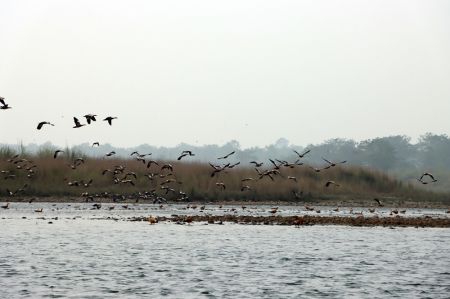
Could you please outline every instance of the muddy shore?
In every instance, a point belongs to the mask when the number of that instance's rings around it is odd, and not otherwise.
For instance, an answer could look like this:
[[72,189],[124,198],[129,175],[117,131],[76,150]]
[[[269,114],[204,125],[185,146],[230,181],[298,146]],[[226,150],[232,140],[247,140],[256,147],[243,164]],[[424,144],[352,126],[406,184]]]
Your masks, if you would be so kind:
[[[189,200],[181,201],[168,201],[163,204],[182,204],[215,205],[243,205],[247,206],[258,205],[287,206],[302,206],[307,205],[311,206],[344,207],[352,207],[375,208],[379,205],[372,199],[345,198],[343,199],[320,199],[305,201],[279,201],[275,200],[271,201],[236,201],[232,200],[222,201]],[[133,203],[150,204],[154,201],[148,200],[131,198],[119,201],[108,198],[102,198],[98,197],[93,200],[86,200],[86,198],[69,196],[56,197],[52,196],[48,197],[30,197],[0,197],[0,202],[39,202],[62,203],[82,203],[86,202],[93,203]],[[393,198],[381,198],[383,206],[387,208],[421,208],[444,209],[450,209],[450,200],[445,202],[429,201],[416,201]]]

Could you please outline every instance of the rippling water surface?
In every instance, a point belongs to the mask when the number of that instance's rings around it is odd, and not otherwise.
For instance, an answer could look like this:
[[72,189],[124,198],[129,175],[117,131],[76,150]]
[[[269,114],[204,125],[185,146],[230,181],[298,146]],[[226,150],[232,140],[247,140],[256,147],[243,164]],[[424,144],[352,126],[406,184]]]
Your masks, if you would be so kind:
[[[367,228],[336,226],[291,227],[287,226],[246,226],[234,224],[216,225],[195,224],[191,225],[178,225],[171,223],[149,224],[145,222],[136,222],[105,220],[104,215],[140,215],[126,210],[80,212],[73,206],[45,206],[44,213],[36,213],[26,205],[12,204],[10,209],[0,212],[0,298],[41,298],[141,298],[158,297],[181,298],[304,298],[312,297],[367,298],[448,298],[450,291],[450,229],[382,228]],[[170,214],[174,211],[160,212]]]

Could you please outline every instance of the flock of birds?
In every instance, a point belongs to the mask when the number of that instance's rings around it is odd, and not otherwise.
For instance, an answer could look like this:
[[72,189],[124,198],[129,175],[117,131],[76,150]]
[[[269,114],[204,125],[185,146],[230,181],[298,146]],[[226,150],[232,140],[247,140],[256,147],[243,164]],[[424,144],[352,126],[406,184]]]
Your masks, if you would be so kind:
[[[149,170],[145,175],[151,182],[156,178],[164,179],[159,184],[160,193],[156,188],[147,192],[138,192],[132,196],[137,199],[151,199],[155,203],[167,202],[167,194],[173,194],[173,198],[180,200],[185,200],[189,198],[187,194],[175,187],[183,183],[176,179],[173,165],[169,163],[161,164],[157,161],[150,159],[151,153],[141,154],[135,150],[130,156],[141,163]],[[261,180],[266,178],[273,181],[276,177],[280,177],[297,182],[296,176],[285,176],[279,171],[283,168],[294,168],[303,165],[302,159],[312,151],[308,150],[301,152],[294,151],[298,158],[293,162],[276,159],[268,159],[269,168],[263,169],[264,162],[250,161],[256,172],[255,177],[248,177],[241,179],[240,191],[245,192],[253,189],[247,182]],[[118,165],[110,169],[102,169],[102,175],[110,175],[113,184],[134,185],[138,175],[134,172],[127,170],[126,166]],[[232,163],[227,160],[236,153],[233,151],[216,159],[224,163],[208,163],[211,167],[210,177],[217,177],[242,163],[238,162]],[[37,165],[19,155],[15,155],[6,161],[13,164],[17,170],[26,170],[28,178],[33,178],[36,174]],[[320,168],[309,166],[313,171],[318,173],[338,166],[348,161],[333,161],[322,157],[325,165]],[[84,192],[80,195],[85,197],[87,202],[95,197],[112,197],[114,201],[128,198],[124,195],[103,193],[93,195],[88,192]],[[73,128],[80,128],[97,121],[97,114],[85,114],[86,123],[81,123],[77,117],[73,118],[74,124]],[[67,186],[89,188],[93,183],[93,179],[88,180],[68,181]],[[425,172],[417,180],[422,184],[428,184],[437,182],[436,178],[430,172]],[[186,149],[180,153],[176,160],[179,161],[196,155],[191,151]],[[76,158],[72,163],[68,165],[71,169],[75,169],[86,162],[83,158]],[[8,170],[0,170],[4,180],[15,179],[16,175]],[[6,190],[8,196],[15,196],[25,191],[29,184],[25,184],[23,187],[14,191]],[[340,187],[340,184],[331,179],[323,183],[325,188]],[[40,121],[37,126],[37,130],[41,130],[46,126],[55,126],[50,121]],[[0,97],[1,110],[12,109],[2,96]],[[222,181],[217,181],[215,184],[219,190],[226,190],[228,186]],[[102,120],[111,125],[117,117],[108,116]],[[302,199],[302,192],[293,190],[292,194],[295,199]],[[59,149],[53,153],[53,158],[57,159],[64,151]],[[115,156],[115,151],[105,153],[105,157]],[[380,200],[374,199],[379,206],[383,206]],[[100,146],[100,142],[94,142],[92,146]],[[157,173],[151,170],[156,167],[160,169]]]

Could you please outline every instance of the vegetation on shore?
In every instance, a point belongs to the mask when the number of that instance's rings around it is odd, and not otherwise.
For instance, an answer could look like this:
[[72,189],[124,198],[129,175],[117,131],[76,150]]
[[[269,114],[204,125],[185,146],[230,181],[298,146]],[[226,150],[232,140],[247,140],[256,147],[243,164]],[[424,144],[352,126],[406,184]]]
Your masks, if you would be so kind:
[[[52,150],[43,150],[31,156],[25,152],[17,153],[9,148],[0,148],[0,168],[3,172],[0,178],[0,192],[3,199],[11,196],[7,190],[11,191],[15,197],[26,196],[44,197],[49,196],[69,196],[80,197],[83,192],[85,196],[98,197],[114,195],[129,197],[153,199],[159,197],[169,200],[222,201],[283,201],[288,202],[321,200],[345,198],[349,200],[356,199],[393,198],[411,201],[420,201],[449,202],[450,195],[443,193],[437,193],[417,188],[411,184],[405,184],[379,171],[353,166],[337,166],[317,173],[306,165],[296,166],[292,168],[280,166],[280,175],[275,175],[273,180],[266,176],[260,179],[256,170],[249,165],[242,164],[211,177],[213,168],[207,163],[183,161],[157,161],[159,166],[152,164],[149,169],[145,163],[131,159],[107,158],[89,158],[80,153],[66,148],[63,154],[54,159]],[[124,179],[127,172],[133,172],[137,176],[127,176],[134,184],[113,183],[114,178]],[[102,175],[104,169],[114,170],[120,164],[126,168],[123,172],[116,175],[108,172]],[[6,161],[18,153],[25,161],[15,163]],[[160,169],[162,164],[172,163],[173,172]],[[163,185],[176,191],[166,193],[161,184],[168,180],[172,180]],[[325,182],[332,180],[341,185],[325,187]],[[83,158],[84,162],[72,169],[76,158]],[[80,186],[70,186],[70,182],[80,182]],[[224,190],[215,183],[222,183],[226,186]],[[243,182],[240,180],[250,177],[255,179]],[[249,186],[248,190],[241,191],[243,186]],[[154,174],[151,180],[147,174]],[[83,185],[91,180],[93,184]],[[31,177],[29,170],[33,166]],[[287,177],[296,177],[296,181]]]

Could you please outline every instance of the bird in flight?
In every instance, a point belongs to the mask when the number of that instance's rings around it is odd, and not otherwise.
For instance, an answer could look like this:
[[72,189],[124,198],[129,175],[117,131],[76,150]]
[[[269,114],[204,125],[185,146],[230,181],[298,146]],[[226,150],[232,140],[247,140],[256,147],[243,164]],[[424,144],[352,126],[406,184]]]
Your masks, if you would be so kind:
[[5,102],[5,98],[1,97],[0,98],[0,102],[1,104],[0,109],[4,110],[9,109],[13,108],[11,107]]
[[309,150],[307,150],[300,154],[300,153],[295,150],[293,150],[298,156],[300,158],[305,158],[303,157],[311,151],[312,150],[307,149]]
[[223,190],[227,189],[226,188],[226,185],[222,182],[218,182],[217,181],[216,186],[222,189]]
[[232,152],[222,157],[216,158],[219,159],[226,159],[230,156],[236,153],[234,152],[236,151],[232,151]]
[[287,177],[289,180],[293,180],[293,181],[297,182],[297,178],[294,176],[289,176]]
[[181,160],[183,157],[188,156],[194,156],[196,155],[191,152],[193,151],[186,150],[188,151],[183,151],[179,157],[178,156],[177,160]]
[[256,165],[254,166],[256,167],[260,167],[265,163],[261,162],[260,163],[256,161],[252,161],[248,163]]
[[112,151],[108,153],[105,155],[108,157],[115,155],[117,153],[114,151]]
[[[436,180],[435,177],[431,174],[432,173],[426,172],[421,175],[421,177],[417,180],[423,184],[425,184],[437,182],[437,178]],[[432,180],[429,182],[430,181],[426,181],[422,180],[426,177],[428,177]]]
[[100,146],[99,142],[94,142],[92,145],[92,147],[97,146],[97,147]]
[[75,117],[73,117],[73,118],[75,125],[73,128],[81,128],[79,127],[85,126],[85,124],[81,124],[77,118]]
[[377,202],[378,206],[382,207],[383,205],[381,201],[377,198],[372,199]]
[[88,114],[83,116],[86,118],[88,124],[90,124],[92,120],[93,121],[97,121],[96,120],[97,115],[92,114]]
[[53,126],[55,125],[51,123],[46,121],[43,121],[39,123],[37,127],[37,130],[41,130],[44,125],[49,125]]
[[58,154],[63,153],[65,152],[61,150],[57,150],[54,152],[54,156],[53,154],[54,159],[56,159],[58,155]]
[[331,185],[335,185],[337,187],[341,186],[340,185],[333,181],[327,181],[325,185],[325,187],[329,187]]
[[108,125],[112,125],[112,121],[113,119],[117,119],[117,117],[113,117],[109,116],[104,119],[102,120],[104,121],[106,121],[110,124]]
[[329,164],[328,166],[330,167],[334,167],[338,165],[336,164],[343,164],[347,162],[346,160],[339,162],[333,162],[322,157],[323,160]]

